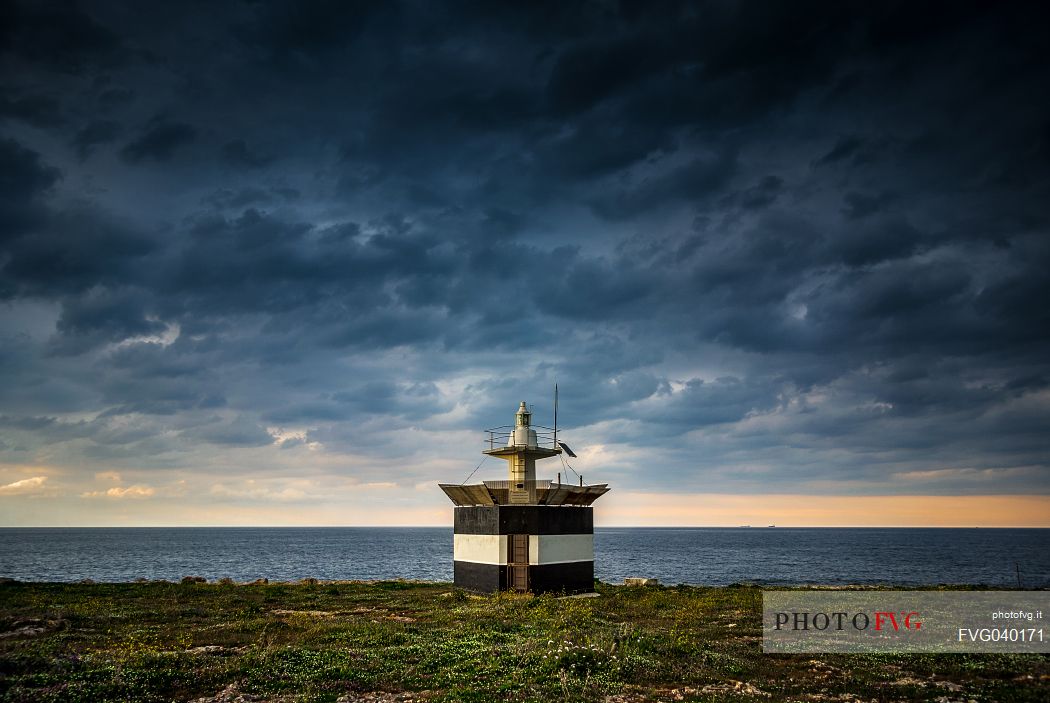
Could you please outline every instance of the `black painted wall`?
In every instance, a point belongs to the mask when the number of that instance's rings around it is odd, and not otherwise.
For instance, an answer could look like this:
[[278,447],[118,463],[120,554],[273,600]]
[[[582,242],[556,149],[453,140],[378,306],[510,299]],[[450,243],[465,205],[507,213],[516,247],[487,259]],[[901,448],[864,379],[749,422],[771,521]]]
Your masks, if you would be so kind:
[[524,505],[514,506],[502,505],[496,506],[455,507],[454,530],[455,534],[508,534],[521,533],[535,535],[593,534],[593,507]]
[[[529,566],[529,590],[534,593],[565,593],[593,592],[594,561],[589,561]],[[457,587],[476,592],[489,593],[508,588],[507,566],[460,561],[454,561],[454,580]]]
[[530,591],[534,593],[561,592],[570,593],[590,592],[594,590],[594,561],[582,561],[554,564],[529,566],[529,581]]
[[507,582],[507,566],[462,561],[454,561],[454,582],[457,587],[476,592],[489,593],[505,589]]

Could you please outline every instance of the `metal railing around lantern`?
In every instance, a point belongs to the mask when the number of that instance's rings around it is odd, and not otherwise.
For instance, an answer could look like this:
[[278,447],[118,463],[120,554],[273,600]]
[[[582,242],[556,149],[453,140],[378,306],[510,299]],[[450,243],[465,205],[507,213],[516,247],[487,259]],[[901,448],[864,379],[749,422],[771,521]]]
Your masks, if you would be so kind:
[[[486,436],[484,442],[487,449],[491,450],[509,446],[515,427],[510,425],[506,425],[485,430]],[[531,425],[530,429],[536,430],[537,446],[541,448],[553,450],[557,449],[555,428],[537,425]]]

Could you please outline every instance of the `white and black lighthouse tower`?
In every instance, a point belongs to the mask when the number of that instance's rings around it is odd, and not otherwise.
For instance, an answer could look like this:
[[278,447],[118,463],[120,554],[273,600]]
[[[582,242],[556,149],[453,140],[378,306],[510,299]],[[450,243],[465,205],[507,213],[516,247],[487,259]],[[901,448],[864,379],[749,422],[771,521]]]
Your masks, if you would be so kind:
[[473,484],[440,484],[441,488],[456,505],[454,524],[454,579],[457,586],[473,591],[488,592],[503,590],[574,593],[593,590],[594,571],[593,528],[593,501],[609,490],[607,485],[585,485],[581,475],[578,483],[562,483],[560,471],[554,481],[536,479],[536,462],[565,453],[574,456],[568,446],[558,440],[556,428],[549,428],[533,425],[531,412],[523,400],[515,416],[515,425],[487,430],[485,454],[508,461],[509,478]]

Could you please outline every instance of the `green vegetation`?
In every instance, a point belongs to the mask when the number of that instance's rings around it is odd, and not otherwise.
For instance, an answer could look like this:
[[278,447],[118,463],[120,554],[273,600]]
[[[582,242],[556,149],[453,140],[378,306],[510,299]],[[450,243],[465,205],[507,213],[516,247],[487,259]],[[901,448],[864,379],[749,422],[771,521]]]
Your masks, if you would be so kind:
[[364,700],[487,701],[812,701],[1050,701],[1050,656],[1036,655],[763,655],[760,644],[761,590],[751,587],[623,587],[599,585],[599,598],[575,599],[522,595],[472,596],[445,584],[384,582],[235,585],[231,583],[41,584],[0,584],[0,701],[183,701],[187,700],[346,701]]

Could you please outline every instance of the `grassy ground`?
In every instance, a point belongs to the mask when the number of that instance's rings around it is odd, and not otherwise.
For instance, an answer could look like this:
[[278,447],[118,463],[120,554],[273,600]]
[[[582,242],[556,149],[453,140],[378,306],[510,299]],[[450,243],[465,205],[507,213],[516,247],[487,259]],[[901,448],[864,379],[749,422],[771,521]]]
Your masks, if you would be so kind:
[[760,644],[761,591],[755,588],[631,588],[600,585],[601,598],[577,599],[513,595],[471,596],[444,584],[386,583],[252,584],[0,584],[0,700],[5,701],[279,701],[671,701],[744,700],[775,701],[1050,701],[1050,655],[763,655]]

